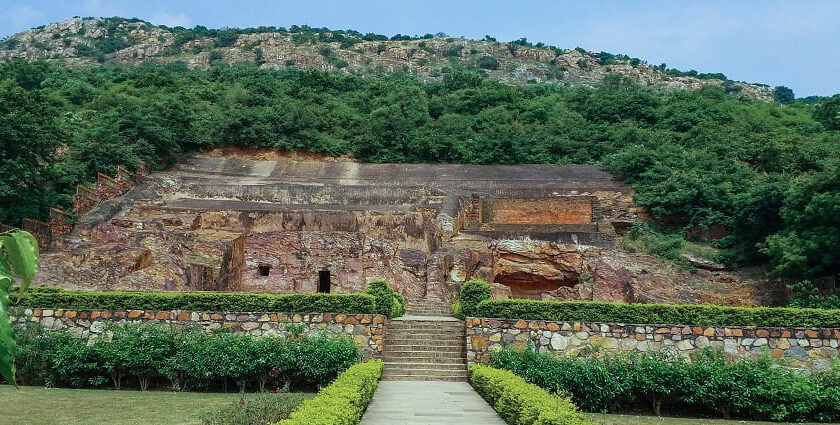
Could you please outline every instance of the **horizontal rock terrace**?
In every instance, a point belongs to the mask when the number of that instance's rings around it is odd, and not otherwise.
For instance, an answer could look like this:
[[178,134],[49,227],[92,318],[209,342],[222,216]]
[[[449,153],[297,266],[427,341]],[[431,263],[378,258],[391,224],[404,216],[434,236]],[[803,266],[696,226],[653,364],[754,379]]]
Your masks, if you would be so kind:
[[[578,283],[599,286],[593,270],[600,249],[613,249],[617,228],[613,223],[626,223],[640,213],[629,187],[598,167],[573,165],[496,165],[370,164],[336,160],[290,159],[260,160],[199,154],[186,157],[171,171],[151,175],[124,196],[107,202],[79,218],[75,236],[58,252],[45,255],[39,283],[77,288],[149,290],[222,290],[284,293],[327,291],[339,293],[362,291],[371,280],[382,278],[405,297],[419,300],[429,296],[451,302],[460,282],[479,277],[502,286],[515,280],[518,287],[512,293],[537,296],[546,291],[553,297],[593,298],[591,289],[568,290]],[[535,274],[539,288],[527,288],[529,274]],[[625,300],[630,294],[610,292],[609,297]],[[499,246],[513,246],[517,252],[500,252]],[[595,276],[596,281],[581,282],[583,275]],[[503,270],[497,266],[503,253],[506,259]],[[508,278],[495,279],[502,271]],[[512,245],[498,241],[521,241]]]

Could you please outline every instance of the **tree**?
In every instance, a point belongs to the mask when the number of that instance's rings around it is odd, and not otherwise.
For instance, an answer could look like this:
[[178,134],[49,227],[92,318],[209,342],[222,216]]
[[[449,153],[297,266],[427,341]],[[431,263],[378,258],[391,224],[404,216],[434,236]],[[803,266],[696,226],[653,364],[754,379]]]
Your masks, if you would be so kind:
[[830,98],[826,99],[814,109],[813,117],[822,124],[826,129],[833,130],[840,130],[840,93]]
[[19,283],[20,287],[18,295],[19,299],[25,292],[32,281],[36,272],[38,255],[38,247],[36,239],[26,231],[12,231],[10,232],[0,233],[0,375],[8,382],[16,385],[15,374],[14,355],[16,348],[10,316],[10,293],[13,284]]
[[775,100],[783,105],[785,105],[793,103],[795,99],[794,92],[790,88],[783,86],[776,86],[774,90],[773,96]]

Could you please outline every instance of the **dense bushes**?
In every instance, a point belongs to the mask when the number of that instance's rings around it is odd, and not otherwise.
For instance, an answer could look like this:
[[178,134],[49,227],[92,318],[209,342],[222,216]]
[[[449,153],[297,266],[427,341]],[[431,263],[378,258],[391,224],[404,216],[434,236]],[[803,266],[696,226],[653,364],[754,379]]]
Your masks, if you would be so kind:
[[469,378],[472,385],[476,390],[498,413],[508,424],[525,425],[586,425],[595,424],[578,411],[575,405],[566,397],[551,394],[538,386],[528,383],[523,379],[506,370],[497,369],[481,365],[471,365],[469,369]]
[[359,423],[360,419],[376,390],[383,366],[382,361],[370,361],[352,366],[344,372],[330,385],[320,391],[316,397],[303,403],[292,413],[290,418],[276,423],[276,425],[355,425]]
[[458,299],[453,307],[453,312],[456,317],[463,319],[467,316],[477,316],[477,306],[483,301],[489,299],[492,295],[492,289],[489,284],[481,280],[474,279],[464,283],[459,293]]
[[373,314],[377,311],[375,298],[368,294],[357,293],[351,294],[284,294],[280,295],[248,293],[180,292],[104,292],[69,290],[63,290],[55,288],[32,288],[18,304],[33,308],[94,309],[125,310],[131,309],[142,310],[173,310],[259,312],[263,311],[280,312],[320,312],[357,314],[361,313]]
[[585,410],[607,412],[630,407],[640,402],[652,407],[654,413],[659,414],[663,405],[684,409],[717,411],[724,417],[737,416],[754,419],[769,419],[777,421],[802,421],[806,420],[833,421],[840,419],[840,361],[836,362],[832,370],[808,375],[775,364],[766,356],[756,360],[751,359],[727,360],[723,353],[706,349],[697,354],[691,362],[671,352],[651,353],[646,355],[626,354],[582,358],[558,357],[526,351],[521,353],[502,351],[491,356],[491,363],[495,367],[509,370],[527,381],[556,393],[570,395],[573,402]]
[[597,322],[639,324],[656,324],[714,326],[808,327],[824,327],[833,328],[840,327],[840,310],[808,309],[802,308],[734,307],[707,305],[669,304],[633,304],[579,301],[543,301],[519,299],[495,299],[484,301],[478,305],[475,316],[480,317],[581,322]]
[[[637,86],[618,76],[609,76],[598,88],[562,87],[551,84],[508,86],[471,71],[451,70],[441,81],[425,83],[401,73],[374,78],[297,69],[261,70],[253,64],[215,64],[209,69],[189,69],[184,63],[74,69],[38,62],[11,61],[0,65],[0,167],[0,175],[18,177],[0,184],[0,222],[16,226],[22,217],[47,218],[52,203],[69,208],[76,183],[92,183],[98,171],[113,173],[116,166],[165,166],[181,153],[223,145],[309,151],[337,155],[351,154],[363,161],[396,162],[598,164],[615,173],[634,187],[637,201],[656,217],[668,219],[668,232],[683,233],[688,226],[722,225],[733,233],[717,243],[737,262],[772,260],[778,274],[823,276],[840,270],[839,256],[823,255],[840,250],[836,236],[838,159],[840,150],[837,98],[823,99],[823,105],[764,103],[725,93],[726,88],[708,87],[696,91],[662,92]],[[218,37],[220,30],[180,30],[178,40],[203,36]],[[297,39],[320,38],[312,32],[296,32]],[[489,58],[482,66],[496,66]],[[756,245],[768,242],[759,253]]]
[[117,389],[121,388],[124,377],[136,378],[140,389],[146,390],[151,382],[169,382],[174,389],[181,390],[227,388],[229,382],[234,382],[243,393],[249,386],[263,391],[269,387],[278,387],[323,385],[360,359],[359,350],[351,340],[344,335],[332,336],[323,335],[292,338],[265,336],[260,338],[227,333],[209,334],[199,331],[176,331],[162,325],[118,324],[105,328],[105,332],[90,339],[79,337],[66,330],[49,332],[35,325],[19,326],[16,330],[16,338],[19,345],[16,355],[18,380],[29,385],[40,384],[56,387],[85,387],[102,385],[110,380]]
[[376,313],[388,316],[390,318],[402,316],[405,312],[405,302],[402,296],[391,289],[384,280],[377,280],[370,283],[369,287],[365,292],[374,297],[375,309]]

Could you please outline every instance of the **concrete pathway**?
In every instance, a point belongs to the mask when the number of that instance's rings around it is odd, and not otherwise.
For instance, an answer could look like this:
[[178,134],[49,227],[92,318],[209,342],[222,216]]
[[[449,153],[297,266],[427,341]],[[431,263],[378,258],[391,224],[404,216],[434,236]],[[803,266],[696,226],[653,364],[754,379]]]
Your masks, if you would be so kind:
[[424,381],[381,381],[372,401],[362,419],[361,425],[505,425],[505,423],[469,384],[464,382]]

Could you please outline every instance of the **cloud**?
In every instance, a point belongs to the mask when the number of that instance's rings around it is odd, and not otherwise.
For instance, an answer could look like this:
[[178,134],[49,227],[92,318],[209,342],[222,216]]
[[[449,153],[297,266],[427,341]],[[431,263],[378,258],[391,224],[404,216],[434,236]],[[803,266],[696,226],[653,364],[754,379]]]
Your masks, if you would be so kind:
[[186,27],[191,27],[191,21],[190,17],[182,13],[172,14],[165,11],[158,11],[149,16],[150,22],[156,25],[165,25],[171,27],[179,26]]

